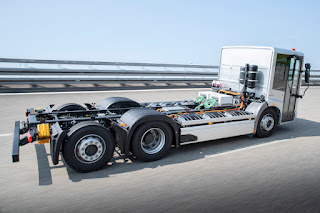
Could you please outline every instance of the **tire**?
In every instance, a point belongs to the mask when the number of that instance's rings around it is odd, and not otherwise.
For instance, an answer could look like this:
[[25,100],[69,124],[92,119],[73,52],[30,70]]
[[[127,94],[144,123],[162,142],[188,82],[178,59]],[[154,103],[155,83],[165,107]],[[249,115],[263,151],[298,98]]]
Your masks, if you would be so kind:
[[67,141],[66,141],[62,151],[63,157],[66,163],[73,169],[79,172],[83,172],[84,173],[98,170],[107,164],[112,157],[114,152],[115,146],[114,140],[111,134],[108,129],[101,125],[97,124],[91,124],[95,122],[82,122],[72,127],[69,131]]
[[173,134],[171,129],[167,123],[156,121],[152,121],[154,122],[149,122],[142,125],[137,129],[132,140],[132,152],[139,160],[144,161],[153,161],[158,160],[164,157],[169,152],[173,139]]
[[57,111],[61,112],[64,111],[68,111],[83,110],[87,110],[84,107],[78,104],[72,103],[66,103],[68,104],[64,104],[57,108]]
[[272,108],[268,108],[264,110],[260,116],[259,121],[258,119],[258,124],[256,133],[257,137],[263,138],[264,137],[269,137],[273,132],[277,125],[278,117],[275,111],[276,110],[270,109]]

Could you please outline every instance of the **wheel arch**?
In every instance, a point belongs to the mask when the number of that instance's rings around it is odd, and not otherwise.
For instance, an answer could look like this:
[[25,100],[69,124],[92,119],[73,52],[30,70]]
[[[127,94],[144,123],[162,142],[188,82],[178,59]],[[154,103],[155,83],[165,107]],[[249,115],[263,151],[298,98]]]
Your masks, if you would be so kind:
[[60,111],[68,111],[81,110],[85,110],[87,109],[79,104],[75,103],[67,103],[65,104],[64,104],[60,106],[55,110]]
[[279,108],[275,106],[270,106],[270,108],[274,110],[276,112],[277,118],[277,125],[281,124],[280,123],[281,112]]
[[142,108],[144,109],[133,109],[125,113],[120,119],[122,122],[126,123],[129,127],[125,143],[124,149],[124,153],[127,154],[129,153],[133,136],[137,129],[142,125],[148,122],[154,121],[158,121],[166,123],[170,128],[171,129],[174,136],[173,139],[173,144],[177,147],[179,146],[180,130],[179,126],[170,118],[163,114],[154,110],[148,109]]
[[265,102],[256,102],[258,101],[250,103],[248,107],[247,107],[245,111],[248,112],[255,114],[256,117],[254,125],[254,134],[256,131],[258,126],[258,122],[260,117],[264,110],[265,110],[269,107],[267,103]]

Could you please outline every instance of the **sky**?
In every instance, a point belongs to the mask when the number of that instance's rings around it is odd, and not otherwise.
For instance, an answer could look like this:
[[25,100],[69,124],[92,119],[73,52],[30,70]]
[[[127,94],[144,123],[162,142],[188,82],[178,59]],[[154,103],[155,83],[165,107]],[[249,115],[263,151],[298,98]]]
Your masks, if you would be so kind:
[[270,0],[266,1],[250,0],[227,0],[223,1],[207,0],[112,0],[20,0],[0,0],[0,57],[7,58],[61,59],[70,60],[94,60],[116,62],[144,62],[190,64],[218,65],[221,46],[271,46],[288,49],[294,48],[298,51],[305,53],[305,62],[310,62],[313,69],[320,69],[320,23],[320,0],[297,1],[293,0]]

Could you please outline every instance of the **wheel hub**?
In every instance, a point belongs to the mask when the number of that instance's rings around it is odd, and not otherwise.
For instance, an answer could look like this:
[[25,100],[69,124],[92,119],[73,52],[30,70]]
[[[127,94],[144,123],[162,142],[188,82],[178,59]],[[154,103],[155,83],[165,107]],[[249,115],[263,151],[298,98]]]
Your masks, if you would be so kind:
[[266,114],[261,120],[260,125],[261,130],[266,131],[271,131],[273,128],[275,123],[274,119],[270,114]]
[[165,143],[165,135],[163,131],[159,128],[151,128],[144,133],[141,139],[141,146],[144,152],[148,154],[154,154],[159,152],[164,147]]
[[84,163],[93,163],[100,159],[104,153],[105,149],[104,146],[104,142],[102,138],[100,136],[96,135],[87,135],[89,136],[85,136],[78,141],[76,145],[75,154],[79,161],[83,162]]
[[155,138],[153,134],[152,133],[148,133],[145,137],[145,142],[149,144],[153,142],[154,142]]
[[86,154],[90,156],[94,155],[98,150],[97,146],[93,145],[89,145],[85,150],[85,154]]

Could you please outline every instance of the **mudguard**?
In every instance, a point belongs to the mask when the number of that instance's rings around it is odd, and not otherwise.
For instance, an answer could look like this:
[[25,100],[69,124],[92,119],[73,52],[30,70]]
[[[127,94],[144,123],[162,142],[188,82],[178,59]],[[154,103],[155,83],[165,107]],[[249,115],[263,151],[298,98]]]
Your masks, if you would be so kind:
[[57,165],[59,160],[59,155],[61,148],[63,140],[64,141],[68,131],[64,130],[61,129],[58,123],[55,123],[55,124],[51,126],[52,131],[50,143],[50,152],[53,164],[53,165]]
[[268,102],[263,102],[255,101],[257,102],[253,102],[249,104],[245,111],[248,112],[253,113],[256,117],[254,126],[254,130],[256,130],[258,125],[258,121],[260,117],[260,116],[265,109],[269,107],[267,103]]
[[90,126],[97,126],[102,127],[106,129],[106,131],[110,131],[102,125],[96,122],[92,121],[83,121],[85,122],[81,122],[75,125],[68,130],[62,130],[57,122],[55,124],[51,126],[52,130],[51,142],[50,146],[50,150],[52,161],[54,165],[58,164],[59,158],[59,154],[61,150],[63,143],[67,138],[67,134],[69,133],[69,135],[82,128]]
[[125,154],[128,154],[130,150],[130,146],[132,137],[136,129],[141,125],[147,122],[152,121],[161,121],[166,123],[171,127],[173,131],[175,144],[173,144],[177,147],[179,146],[180,136],[180,129],[178,125],[170,118],[164,114],[160,112],[150,109],[142,108],[138,108],[140,109],[132,109],[128,111],[121,116],[120,121],[121,122],[125,123],[127,127],[127,137],[126,137],[123,145]]
[[129,107],[140,107],[142,106],[138,103],[128,98],[122,97],[110,97],[105,99],[98,104],[98,107],[102,109],[122,108]]

